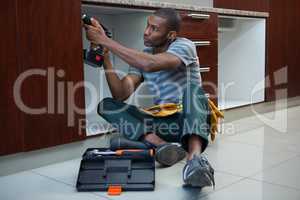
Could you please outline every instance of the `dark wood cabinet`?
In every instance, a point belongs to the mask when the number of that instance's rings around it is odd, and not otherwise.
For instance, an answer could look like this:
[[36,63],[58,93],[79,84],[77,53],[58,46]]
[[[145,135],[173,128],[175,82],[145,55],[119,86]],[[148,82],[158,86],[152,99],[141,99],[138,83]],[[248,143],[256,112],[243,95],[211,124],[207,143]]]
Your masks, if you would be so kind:
[[22,151],[23,147],[23,130],[20,123],[22,120],[21,112],[16,106],[14,102],[13,90],[14,82],[17,78],[18,74],[20,73],[20,69],[18,64],[17,45],[16,8],[16,0],[12,0],[10,1],[5,1],[1,3],[0,12],[0,22],[1,26],[0,33],[1,40],[0,45],[0,90],[1,94],[0,103],[0,109],[1,113],[0,118],[1,136],[0,155],[3,155],[17,152]]
[[[298,11],[300,4],[299,0],[281,1],[270,0],[270,6],[269,10],[270,16],[268,19],[267,33],[267,47],[268,51],[267,56],[267,64],[266,73],[269,75],[267,80],[269,86],[266,90],[266,101],[273,101],[279,98],[291,97],[300,96],[300,91],[299,76],[300,70],[299,68],[300,64],[299,60],[300,38],[299,39],[300,31],[300,24],[299,20],[300,14]],[[280,94],[281,90],[286,90],[286,94]]]
[[182,22],[181,30],[179,34],[180,36],[188,38],[194,42],[196,46],[199,59],[201,74],[202,82],[202,86],[205,91],[209,96],[209,97],[217,106],[218,100],[218,38],[218,15],[215,13],[209,13],[185,12],[181,12]]
[[[80,16],[81,2],[78,0],[75,1],[71,0],[62,1],[58,0],[46,1],[31,0],[29,1],[20,1],[18,4],[19,49],[25,52],[20,52],[21,67],[23,71],[31,70],[36,68],[45,72],[46,76],[37,76],[29,78],[26,81],[22,89],[22,95],[26,104],[30,107],[37,108],[45,107],[47,111],[41,114],[35,115],[28,113],[24,113],[24,144],[25,150],[31,150],[70,142],[83,138],[78,133],[78,121],[80,117],[84,119],[84,115],[79,115],[73,112],[72,103],[73,99],[77,107],[84,108],[84,88],[78,89],[76,102],[72,94],[68,93],[72,89],[68,88],[68,84],[76,85],[83,80],[83,70],[81,32],[81,21]],[[64,85],[63,101],[58,101],[58,82]],[[63,113],[58,113],[58,106],[65,106]],[[68,118],[73,123],[68,128]],[[60,72],[63,72],[64,76],[58,76]]]
[[218,66],[218,39],[210,39],[206,40],[203,40],[209,42],[209,45],[198,46],[196,47],[197,49],[199,60],[201,65],[206,66]]
[[300,6],[300,1],[298,0],[290,0],[288,6],[285,7],[285,11],[287,18],[286,26],[287,28],[286,38],[287,46],[287,50],[286,52],[287,56],[288,78],[288,94],[290,97],[299,96],[300,94],[300,86],[299,82],[300,68],[300,60],[299,62],[300,54],[300,20],[299,22],[300,14],[299,10]]
[[220,8],[235,9],[242,10],[259,11],[264,12],[268,12],[269,8],[269,1],[271,0],[214,0],[214,7]]
[[[85,119],[84,112],[80,113],[74,111],[73,102],[79,108],[84,109],[85,105],[84,98],[84,90],[82,86],[78,87],[84,79],[83,74],[82,46],[81,27],[81,0],[67,0],[63,1],[59,0],[44,1],[34,0],[23,1],[23,0],[4,1],[1,6],[0,18],[1,24],[5,24],[5,28],[1,29],[1,36],[2,40],[0,45],[1,55],[1,74],[1,94],[3,95],[1,99],[1,122],[2,142],[0,155],[43,148],[79,140],[85,137],[84,129],[79,130],[81,121]],[[24,74],[24,80],[20,86],[20,92],[21,102],[29,108],[39,112],[26,111],[13,97],[13,89],[17,79]]]
[[218,15],[215,13],[207,13],[187,12],[181,12],[182,22],[180,34],[181,36],[186,37],[192,39],[217,39],[218,37],[218,31],[217,33],[218,25]]

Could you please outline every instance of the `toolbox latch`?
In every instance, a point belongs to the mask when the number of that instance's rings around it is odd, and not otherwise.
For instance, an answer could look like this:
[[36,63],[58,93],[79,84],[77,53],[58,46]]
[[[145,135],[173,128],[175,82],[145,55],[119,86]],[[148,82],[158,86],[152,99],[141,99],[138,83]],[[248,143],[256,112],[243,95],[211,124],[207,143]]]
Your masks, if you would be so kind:
[[122,187],[119,185],[110,185],[108,188],[108,195],[117,196],[115,195],[120,195],[122,192]]

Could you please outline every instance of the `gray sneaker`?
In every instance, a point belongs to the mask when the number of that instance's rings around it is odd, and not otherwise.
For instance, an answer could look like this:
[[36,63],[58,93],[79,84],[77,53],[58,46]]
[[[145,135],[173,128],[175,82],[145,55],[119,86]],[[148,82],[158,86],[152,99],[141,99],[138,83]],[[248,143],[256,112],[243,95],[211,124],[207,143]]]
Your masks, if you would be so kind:
[[185,184],[185,186],[200,187],[211,186],[215,187],[214,174],[214,170],[210,164],[205,156],[201,154],[202,155],[196,156],[195,154],[192,159],[188,161],[183,169],[183,180]]
[[184,157],[185,159],[186,154],[185,150],[179,145],[177,144],[167,143],[157,147],[155,151],[155,158],[157,162],[164,166],[171,166],[182,160]]

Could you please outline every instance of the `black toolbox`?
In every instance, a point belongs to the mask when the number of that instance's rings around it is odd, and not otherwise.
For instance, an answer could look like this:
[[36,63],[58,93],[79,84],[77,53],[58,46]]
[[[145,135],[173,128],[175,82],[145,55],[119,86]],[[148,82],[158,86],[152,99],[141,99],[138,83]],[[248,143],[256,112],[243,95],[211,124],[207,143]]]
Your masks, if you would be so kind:
[[94,151],[102,151],[100,152],[111,151],[106,148],[90,148],[85,151],[82,157],[76,187],[78,191],[109,191],[113,187],[119,187],[123,191],[149,191],[154,190],[155,184],[155,160],[153,155],[144,156],[120,155],[89,156],[90,153]]

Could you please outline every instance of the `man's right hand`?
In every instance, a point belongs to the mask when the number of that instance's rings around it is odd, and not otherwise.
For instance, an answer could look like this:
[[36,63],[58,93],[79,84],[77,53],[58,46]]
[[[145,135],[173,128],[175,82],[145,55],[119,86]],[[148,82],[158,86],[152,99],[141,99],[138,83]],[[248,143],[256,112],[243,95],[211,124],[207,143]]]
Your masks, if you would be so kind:
[[90,43],[90,48],[93,49],[97,48],[99,45],[92,43]]
[[91,18],[91,21],[92,25],[83,24],[83,25],[86,30],[86,36],[89,41],[95,44],[102,45],[102,41],[103,43],[108,37],[106,35],[104,30],[100,24],[95,18]]

